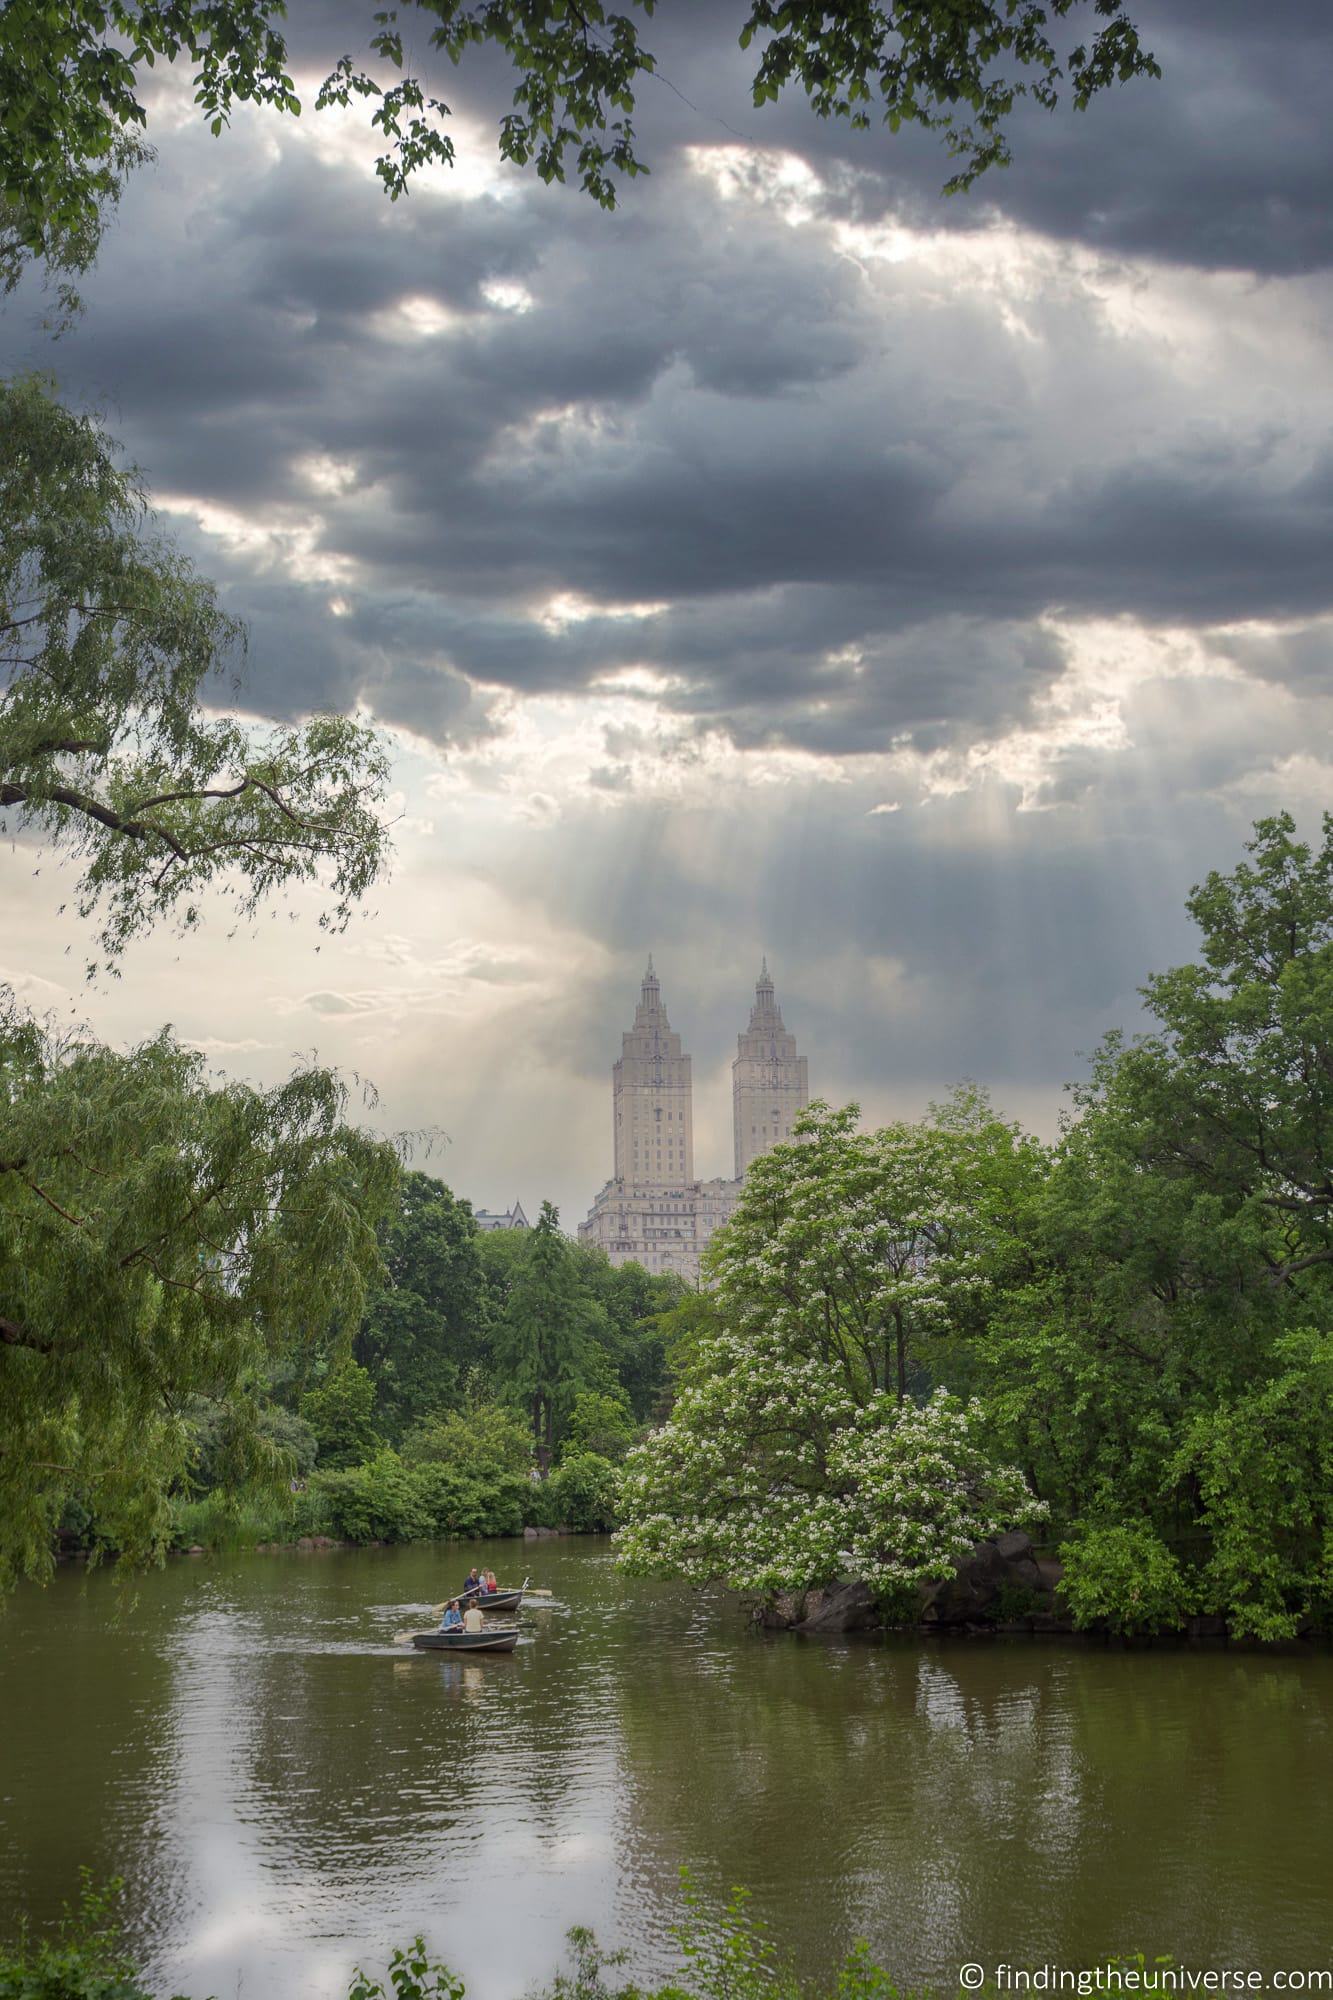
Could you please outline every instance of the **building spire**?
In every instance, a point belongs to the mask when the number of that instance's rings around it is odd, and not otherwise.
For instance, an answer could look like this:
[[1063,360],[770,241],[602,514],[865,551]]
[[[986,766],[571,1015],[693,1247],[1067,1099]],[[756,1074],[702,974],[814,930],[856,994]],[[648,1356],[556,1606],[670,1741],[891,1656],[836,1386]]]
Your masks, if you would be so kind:
[[660,981],[654,967],[653,957],[650,952],[642,980],[640,998],[636,1012],[636,1023],[641,1024],[648,1019],[659,1019],[664,1028],[668,1025],[662,1001]]
[[807,1060],[797,1054],[795,1037],[785,1028],[765,953],[747,1028],[738,1036],[738,1053],[732,1069],[736,1180],[742,1179],[751,1161],[775,1145],[789,1142],[798,1115],[808,1102]]
[[774,985],[768,970],[766,953],[762,961],[761,973],[755,988],[756,999],[751,1014],[751,1029],[773,1026],[780,1030],[782,1026],[781,1015],[776,1003]]

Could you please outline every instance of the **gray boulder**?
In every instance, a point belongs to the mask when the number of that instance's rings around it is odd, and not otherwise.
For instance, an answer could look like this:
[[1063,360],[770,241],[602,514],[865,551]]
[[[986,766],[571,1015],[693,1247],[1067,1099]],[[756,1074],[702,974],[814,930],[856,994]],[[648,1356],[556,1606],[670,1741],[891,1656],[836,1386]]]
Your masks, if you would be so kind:
[[1053,1630],[1068,1628],[1055,1597],[1063,1567],[1053,1559],[1036,1557],[1029,1534],[1017,1529],[977,1543],[950,1579],[925,1588],[920,1619],[925,1625],[941,1627],[997,1626]]
[[[977,1543],[949,1579],[921,1586],[917,1622],[928,1629],[1064,1631],[1072,1628],[1057,1594],[1063,1571],[1059,1561],[1035,1554],[1030,1535],[1020,1529]],[[763,1626],[812,1634],[874,1630],[882,1623],[882,1613],[870,1585],[856,1579],[843,1579],[821,1588],[776,1593],[756,1606],[755,1617]]]
[[881,1623],[878,1602],[870,1587],[862,1581],[837,1584],[805,1593],[802,1615],[794,1629],[804,1634],[838,1633],[874,1629]]
[[767,1629],[783,1630],[792,1629],[799,1625],[803,1618],[807,1593],[803,1591],[776,1592],[758,1603],[754,1609],[755,1621]]

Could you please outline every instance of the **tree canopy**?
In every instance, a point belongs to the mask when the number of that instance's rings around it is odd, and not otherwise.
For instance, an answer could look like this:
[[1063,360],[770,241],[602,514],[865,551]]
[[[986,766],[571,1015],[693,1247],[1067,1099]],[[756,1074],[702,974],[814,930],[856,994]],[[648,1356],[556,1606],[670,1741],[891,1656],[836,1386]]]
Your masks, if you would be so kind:
[[988,1455],[983,1412],[930,1385],[930,1345],[945,1344],[961,1300],[981,1281],[979,1261],[985,1238],[987,1160],[999,1125],[1001,1150],[1021,1142],[988,1114],[965,1129],[897,1125],[872,1134],[858,1131],[859,1108],[814,1104],[796,1120],[793,1139],[752,1161],[735,1215],[709,1257],[715,1288],[713,1325],[691,1344],[690,1377],[667,1423],[629,1455],[622,1484],[622,1557],[637,1571],[729,1580],[738,1587],[767,1590],[830,1582],[844,1567],[885,1590],[944,1575],[979,1536],[1030,1518],[1039,1511],[1019,1472]]
[[387,757],[373,731],[343,716],[321,716],[302,724],[261,729],[204,707],[233,692],[226,673],[244,635],[219,604],[215,590],[154,529],[135,478],[116,467],[112,442],[93,420],[62,407],[39,379],[0,381],[0,809],[0,823],[30,829],[83,859],[79,911],[101,916],[101,949],[113,960],[128,940],[168,913],[188,928],[197,922],[206,887],[230,897],[243,916],[285,885],[319,879],[329,892],[319,922],[338,929],[386,864],[388,833],[378,811],[387,782]]
[[566,1414],[585,1369],[590,1333],[589,1303],[580,1288],[569,1244],[559,1231],[557,1210],[546,1200],[524,1249],[496,1336],[495,1357],[514,1393],[524,1399],[530,1412],[535,1445],[544,1468],[549,1466],[555,1449],[557,1418]]
[[356,1338],[355,1353],[373,1377],[379,1418],[386,1435],[396,1437],[427,1416],[458,1405],[469,1369],[484,1361],[492,1314],[471,1211],[443,1183],[420,1171],[404,1175],[395,1214],[382,1233],[387,1283],[375,1292]]
[[1028,1260],[993,1292],[977,1347],[979,1378],[996,1434],[1075,1538],[1107,1550],[1106,1529],[1134,1527],[1145,1566],[1158,1561],[1149,1544],[1177,1548],[1188,1566],[1194,1608],[1225,1613],[1233,1630],[1283,1637],[1333,1603],[1333,1399],[1328,1346],[1333,1319],[1333,820],[1316,848],[1299,840],[1284,814],[1258,823],[1243,862],[1229,874],[1212,873],[1187,902],[1201,933],[1201,958],[1148,980],[1143,994],[1156,1028],[1135,1040],[1108,1037],[1078,1098],[1079,1114],[1022,1217]]
[[346,1091],[330,1073],[308,1068],[270,1092],[208,1079],[201,1057],[164,1032],[124,1055],[88,1040],[47,1034],[9,1000],[0,1001],[0,1398],[0,1581],[45,1569],[62,1508],[73,1499],[96,1512],[106,1538],[132,1555],[150,1552],[162,1538],[169,1494],[186,1478],[196,1447],[189,1416],[196,1397],[224,1404],[233,1434],[228,1463],[248,1476],[281,1473],[284,1462],[262,1434],[255,1391],[273,1360],[294,1350],[315,1353],[358,1312],[379,1262],[374,1228],[398,1176],[393,1149],[345,1122]]
[[[170,1494],[185,1484],[203,1447],[218,1478],[232,1488],[296,1463],[264,1397],[274,1369],[354,1331],[379,1262],[375,1231],[398,1176],[394,1152],[346,1120],[346,1089],[333,1074],[310,1066],[269,1092],[214,1081],[169,1029],[127,1053],[45,1029],[0,988],[0,1392],[0,1582],[43,1567],[63,1508],[95,1515],[102,1538],[135,1555],[161,1544]],[[96,422],[63,408],[41,380],[0,381],[0,827],[80,860],[79,912],[99,921],[103,964],[115,966],[129,940],[168,915],[187,930],[200,920],[205,889],[226,896],[243,917],[285,885],[315,881],[326,896],[320,922],[337,929],[383,868],[388,844],[380,809],[388,764],[374,734],[342,716],[261,730],[210,706],[233,692],[224,669],[243,637],[209,585],[152,527],[142,493]]]
[[[238,103],[253,102],[295,115],[302,108],[289,67],[282,0],[8,0],[0,19],[0,260],[72,252],[76,266],[91,254],[102,208],[117,194],[128,157],[148,125],[141,74],[161,61],[189,64],[199,113],[218,133]],[[1115,83],[1161,74],[1121,0],[891,0],[832,8],[802,0],[738,0],[734,19],[740,47],[756,52],[751,94],[757,107],[799,87],[816,115],[866,129],[878,116],[894,130],[909,123],[939,131],[957,166],[947,190],[963,189],[1011,156],[1005,126],[1022,96],[1051,111],[1064,99],[1080,110]],[[424,43],[458,65],[473,47],[498,48],[516,76],[512,108],[499,123],[500,156],[546,180],[565,180],[570,160],[582,187],[603,206],[614,206],[618,181],[643,171],[633,125],[641,79],[659,74],[639,31],[662,0],[633,0],[625,13],[588,0],[577,6],[517,0],[412,0],[408,6],[366,12],[367,56],[343,55],[316,94],[317,107],[363,100],[383,148],[377,168],[391,198],[404,192],[421,166],[454,161],[448,109],[407,67],[406,48]],[[1067,47],[1052,32],[1052,21],[1071,26]]]

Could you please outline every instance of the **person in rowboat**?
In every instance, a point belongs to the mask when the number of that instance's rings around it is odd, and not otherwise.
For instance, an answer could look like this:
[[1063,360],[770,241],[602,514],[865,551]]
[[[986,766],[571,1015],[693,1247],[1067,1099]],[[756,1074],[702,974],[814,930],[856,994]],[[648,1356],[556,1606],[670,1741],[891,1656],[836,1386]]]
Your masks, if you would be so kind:
[[462,1619],[463,1629],[470,1633],[479,1633],[485,1630],[485,1622],[483,1614],[478,1604],[474,1600],[469,1605]]
[[441,1631],[459,1630],[463,1629],[464,1621],[459,1608],[458,1600],[450,1600],[446,1607],[439,1627]]
[[465,1581],[461,1595],[465,1598],[472,1597],[480,1593],[483,1587],[480,1574],[477,1568],[473,1567]]
[[499,1588],[494,1571],[488,1571],[484,1578],[484,1589],[486,1594],[496,1594]]

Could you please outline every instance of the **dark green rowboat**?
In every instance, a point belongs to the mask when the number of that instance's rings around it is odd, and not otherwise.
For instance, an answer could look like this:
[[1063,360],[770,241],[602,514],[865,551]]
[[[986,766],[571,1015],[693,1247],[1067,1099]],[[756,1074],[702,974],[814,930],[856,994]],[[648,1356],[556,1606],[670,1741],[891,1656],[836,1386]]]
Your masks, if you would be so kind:
[[412,1635],[412,1645],[419,1650],[435,1650],[455,1652],[512,1652],[517,1644],[520,1628],[514,1627],[491,1627],[479,1632],[433,1630]]

